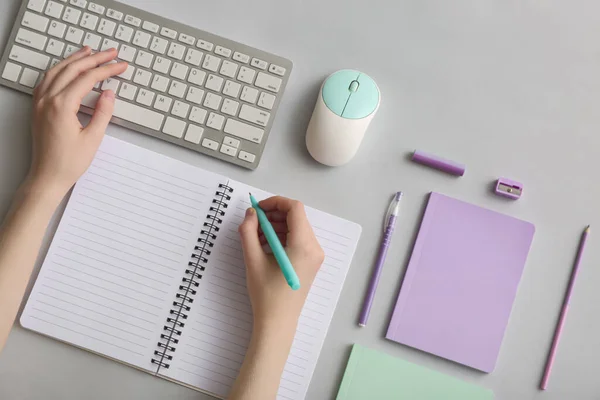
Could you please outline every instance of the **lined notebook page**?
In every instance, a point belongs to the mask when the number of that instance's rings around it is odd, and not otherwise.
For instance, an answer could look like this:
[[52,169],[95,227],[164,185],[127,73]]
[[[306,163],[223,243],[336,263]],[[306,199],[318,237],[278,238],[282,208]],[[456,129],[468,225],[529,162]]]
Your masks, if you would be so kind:
[[204,220],[218,184],[224,182],[224,178],[108,136],[104,140],[89,170],[76,185],[22,316],[21,323],[24,327],[150,371],[157,370],[150,362],[172,302]]
[[[160,369],[161,374],[209,392],[220,397],[227,396],[239,372],[250,339],[252,328],[252,313],[246,287],[245,269],[241,245],[237,228],[243,220],[245,210],[250,206],[247,192],[251,192],[259,199],[268,198],[271,194],[237,182],[229,181],[228,185],[235,188],[200,286],[173,361],[169,370]],[[302,312],[292,348],[281,381],[277,399],[283,400],[303,400],[307,390],[361,232],[359,225],[307,207],[306,211],[319,241],[326,254],[325,260],[310,291],[306,304]]]

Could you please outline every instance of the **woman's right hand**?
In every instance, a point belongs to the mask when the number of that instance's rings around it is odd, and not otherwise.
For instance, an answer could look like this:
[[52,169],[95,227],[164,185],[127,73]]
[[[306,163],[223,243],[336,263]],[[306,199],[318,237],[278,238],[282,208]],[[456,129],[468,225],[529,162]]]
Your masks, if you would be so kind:
[[313,281],[324,259],[324,253],[316,238],[305,212],[304,206],[299,201],[277,196],[261,201],[259,204],[266,214],[275,229],[300,280],[301,288],[295,291],[289,287],[273,255],[265,253],[263,246],[266,242],[260,231],[256,211],[252,208],[247,209],[245,218],[239,229],[243,246],[247,277],[247,284],[254,315],[254,330],[286,332],[294,334],[298,319]]

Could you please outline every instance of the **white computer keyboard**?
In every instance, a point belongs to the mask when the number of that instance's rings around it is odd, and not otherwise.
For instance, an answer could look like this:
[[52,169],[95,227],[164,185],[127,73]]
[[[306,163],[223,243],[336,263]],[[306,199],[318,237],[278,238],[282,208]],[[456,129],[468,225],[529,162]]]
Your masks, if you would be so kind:
[[1,84],[31,94],[44,72],[85,45],[90,46],[95,52],[115,47],[119,52],[118,58],[131,64],[121,76],[100,83],[82,102],[82,111],[91,113],[101,90],[112,89],[117,94],[113,122],[140,132],[252,169],[257,168],[292,67],[291,61],[251,47],[217,36],[111,0],[24,0],[17,17],[6,48],[0,62]]

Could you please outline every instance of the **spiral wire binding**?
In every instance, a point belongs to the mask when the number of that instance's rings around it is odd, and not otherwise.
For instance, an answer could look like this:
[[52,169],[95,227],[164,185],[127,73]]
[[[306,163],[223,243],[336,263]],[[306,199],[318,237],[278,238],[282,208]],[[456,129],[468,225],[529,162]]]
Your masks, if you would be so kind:
[[152,364],[158,365],[157,373],[160,368],[169,368],[172,359],[178,343],[189,312],[194,301],[194,297],[197,293],[196,289],[204,271],[213,246],[223,220],[233,189],[225,184],[219,184],[215,199],[212,200],[212,205],[206,218],[207,221],[203,223],[199,238],[189,261],[174,301],[160,337],[161,341],[157,342],[158,350],[153,351],[155,356],[151,360]]

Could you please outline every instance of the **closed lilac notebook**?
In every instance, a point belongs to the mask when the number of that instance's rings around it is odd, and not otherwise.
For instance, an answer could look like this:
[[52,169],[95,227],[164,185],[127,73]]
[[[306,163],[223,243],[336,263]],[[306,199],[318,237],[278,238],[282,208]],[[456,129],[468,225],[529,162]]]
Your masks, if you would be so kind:
[[535,231],[533,224],[493,211],[436,193],[431,193],[427,207],[386,336],[389,339],[488,373],[494,369],[513,304]]

